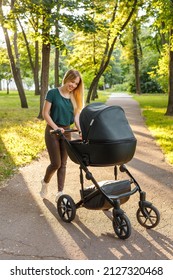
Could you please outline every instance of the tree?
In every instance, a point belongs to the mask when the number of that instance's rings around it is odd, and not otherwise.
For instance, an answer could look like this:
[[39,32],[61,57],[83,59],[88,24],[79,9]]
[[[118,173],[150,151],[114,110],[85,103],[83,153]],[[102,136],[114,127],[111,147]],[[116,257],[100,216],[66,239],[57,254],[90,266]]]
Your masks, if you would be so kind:
[[167,109],[165,115],[168,115],[173,116],[173,30],[171,27],[170,34],[170,41],[169,58],[169,75],[168,92],[168,102]]
[[97,89],[99,80],[103,75],[107,68],[110,63],[113,52],[115,49],[115,44],[117,43],[117,39],[121,37],[133,14],[137,5],[137,1],[108,1],[104,0],[98,1],[91,1],[92,5],[86,12],[92,16],[93,24],[94,29],[90,29],[90,32],[75,32],[73,39],[70,46],[68,56],[67,54],[67,59],[71,66],[77,66],[78,69],[82,70],[83,75],[86,77],[90,77],[90,84],[89,88],[86,102],[90,103],[90,99],[95,99],[97,96]]
[[[49,74],[49,69],[50,51],[49,32],[49,23],[47,27],[47,25],[45,16],[43,16],[43,22],[44,26],[43,31],[43,36],[42,53],[42,60],[41,79],[41,83],[40,102],[40,111],[38,117],[38,118],[42,118],[42,110],[46,92],[48,88]],[[46,7],[45,12],[49,14],[51,9],[47,8]]]
[[[18,15],[17,18],[17,20],[19,24],[22,31],[23,36],[28,56],[27,58],[28,58],[33,75],[34,79],[35,91],[35,95],[39,95],[40,94],[40,90],[39,73],[39,43],[37,39],[35,39],[34,46],[35,44],[34,51],[34,58],[33,60],[32,50],[33,42],[31,43],[28,39],[29,35],[28,37],[27,35],[20,19]],[[29,21],[31,22],[32,21],[33,23],[35,34],[38,34],[38,17],[35,17],[34,16],[33,13],[32,14]],[[37,36],[35,35],[34,37],[36,38]],[[35,18],[33,20],[33,16]],[[26,2],[25,3],[26,5]]]
[[134,19],[133,24],[133,30],[132,34],[133,42],[133,51],[134,63],[135,75],[136,89],[136,93],[140,95],[141,94],[140,77],[139,64],[138,47],[138,42],[137,44],[138,38],[138,31],[136,22]]
[[[3,13],[2,4],[2,0],[0,0],[0,20],[2,28],[4,33],[7,49],[13,75],[19,95],[21,103],[21,107],[24,108],[28,108],[28,106],[27,102],[23,85],[21,77],[20,69],[20,65],[17,46],[16,39],[17,41],[16,32],[15,30],[14,34],[14,41],[15,51],[15,55],[14,55],[11,42],[10,43],[10,39],[7,27],[6,28],[7,23],[6,19]],[[14,7],[15,0],[13,0],[11,1],[10,10],[12,11]],[[16,25],[15,20],[13,21],[14,27],[16,27]],[[16,58],[15,60],[15,56],[16,54]]]
[[[112,11],[110,23],[106,26],[107,32],[104,51],[103,54],[99,67],[92,81],[88,92],[87,99],[86,101],[89,103],[91,98],[91,96],[93,100],[97,94],[97,88],[100,77],[101,77],[108,65],[116,42],[118,38],[125,29],[125,28],[129,22],[136,8],[137,4],[137,0],[133,0],[135,1],[116,1],[110,2],[114,5],[110,5],[109,9],[111,8]],[[123,13],[123,18],[122,16]]]
[[169,52],[169,76],[168,93],[168,97],[169,95],[168,101],[167,110],[165,114],[168,115],[173,116],[173,27],[172,29],[173,23],[172,15],[173,13],[173,0],[170,0],[170,16],[171,20],[170,31],[170,35]]
[[[165,115],[168,115],[173,116],[173,27],[172,29],[173,23],[173,16],[172,18],[173,10],[173,0],[158,0],[156,1],[152,1],[152,6],[157,12],[155,19],[155,25],[160,27],[161,29],[162,34],[168,34],[169,42],[169,52],[168,77],[168,102],[167,109]],[[164,42],[165,44],[165,39]]]
[[7,89],[7,94],[9,94],[9,85],[12,78],[12,75],[10,66],[9,61],[6,50],[5,48],[0,48],[0,54],[1,52],[0,61],[0,82],[2,79],[6,79]]

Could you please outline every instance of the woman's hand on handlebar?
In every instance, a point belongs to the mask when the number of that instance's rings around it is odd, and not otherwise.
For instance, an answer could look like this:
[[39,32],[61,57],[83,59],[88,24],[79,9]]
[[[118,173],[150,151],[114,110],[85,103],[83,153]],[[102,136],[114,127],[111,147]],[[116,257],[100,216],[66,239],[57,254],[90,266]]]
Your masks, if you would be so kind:
[[[60,135],[65,133],[66,132],[72,133],[73,132],[79,132],[78,129],[72,129],[74,128],[70,129],[72,128],[66,129],[65,129],[61,127],[57,127],[56,129],[50,131],[51,134],[59,134]],[[81,131],[79,134],[81,135]]]
[[51,134],[60,134],[58,135],[64,134],[65,130],[65,129],[61,127],[58,127],[50,131]]
[[65,132],[65,129],[61,127],[58,127],[57,130],[60,130],[62,134]]

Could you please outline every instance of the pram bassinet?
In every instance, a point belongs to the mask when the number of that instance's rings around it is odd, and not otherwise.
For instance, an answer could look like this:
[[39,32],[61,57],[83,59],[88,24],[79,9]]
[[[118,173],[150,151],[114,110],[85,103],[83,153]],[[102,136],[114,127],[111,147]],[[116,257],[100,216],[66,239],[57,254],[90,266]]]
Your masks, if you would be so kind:
[[[71,145],[80,157],[86,166],[98,166],[121,165],[126,163],[132,159],[135,152],[136,146],[136,140],[127,120],[123,109],[119,106],[108,106],[102,103],[92,103],[83,109],[80,115],[80,123],[82,134],[82,140],[76,140],[70,141]],[[68,153],[72,161],[79,164],[79,162],[71,149],[67,146]]]

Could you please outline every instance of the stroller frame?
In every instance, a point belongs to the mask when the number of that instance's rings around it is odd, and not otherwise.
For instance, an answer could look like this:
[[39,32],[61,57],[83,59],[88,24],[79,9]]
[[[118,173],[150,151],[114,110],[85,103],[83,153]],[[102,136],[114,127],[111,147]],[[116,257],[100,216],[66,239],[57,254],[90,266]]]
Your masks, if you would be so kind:
[[[127,239],[131,234],[131,224],[129,219],[125,213],[120,207],[122,199],[128,200],[129,197],[139,191],[139,207],[136,213],[136,218],[140,225],[148,229],[153,228],[157,226],[160,220],[160,214],[157,208],[150,202],[146,200],[146,192],[142,191],[142,190],[138,183],[132,175],[127,168],[125,164],[120,165],[119,168],[120,172],[125,172],[131,180],[122,180],[118,181],[117,179],[118,169],[116,164],[114,167],[114,174],[115,180],[109,184],[109,180],[107,187],[111,186],[112,183],[115,190],[121,184],[122,190],[124,187],[124,192],[116,194],[107,194],[103,187],[101,187],[92,174],[86,165],[83,161],[81,157],[76,151],[70,142],[60,130],[55,130],[50,133],[57,134],[63,138],[66,144],[67,150],[70,149],[79,165],[80,173],[81,194],[81,198],[76,204],[70,195],[64,194],[59,197],[57,204],[57,211],[60,217],[63,221],[68,223],[72,221],[75,217],[77,208],[84,207],[92,210],[96,209],[87,205],[92,199],[97,199],[98,195],[102,195],[100,197],[106,201],[106,205],[101,206],[100,208],[96,208],[102,210],[112,221],[113,228],[116,235],[121,239]],[[85,173],[86,179],[92,181],[94,187],[89,193],[85,194],[84,182],[84,178],[83,173]],[[126,190],[126,189],[127,184],[134,185],[134,189]],[[69,129],[65,132],[73,132],[78,130]],[[113,208],[111,218],[109,208]]]

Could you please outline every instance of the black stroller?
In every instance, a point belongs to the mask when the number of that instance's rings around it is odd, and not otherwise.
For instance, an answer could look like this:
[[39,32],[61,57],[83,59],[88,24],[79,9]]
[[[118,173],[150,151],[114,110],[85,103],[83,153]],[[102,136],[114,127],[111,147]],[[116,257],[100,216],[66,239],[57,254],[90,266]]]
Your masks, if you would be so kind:
[[[75,217],[76,211],[79,207],[83,207],[94,210],[103,210],[106,212],[112,208],[112,220],[113,228],[117,236],[121,239],[127,239],[131,233],[131,225],[129,219],[120,207],[123,203],[127,202],[131,195],[132,195],[138,191],[140,195],[139,206],[136,215],[138,222],[147,229],[156,227],[160,220],[160,215],[158,210],[150,202],[146,201],[146,193],[142,190],[137,182],[128,170],[124,164],[128,162],[133,158],[136,147],[136,140],[127,120],[123,109],[119,106],[108,106],[102,103],[94,103],[85,107],[80,114],[80,123],[82,134],[82,139],[69,141],[66,138],[59,130],[53,131],[51,133],[57,133],[62,137],[64,137],[68,154],[71,160],[75,163],[79,165],[80,171],[80,181],[81,187],[80,194],[81,198],[79,202],[75,203],[71,196],[65,194],[59,197],[57,204],[57,210],[61,219],[65,222],[71,222]],[[114,166],[114,174],[115,180],[99,182],[97,182],[88,168],[88,166],[104,167],[105,166]],[[119,166],[119,171],[127,173],[129,179],[123,180],[117,180],[117,166]],[[91,180],[93,184],[87,188],[84,187],[84,180],[83,173],[85,173],[87,180]],[[71,132],[75,130],[70,130]]]

